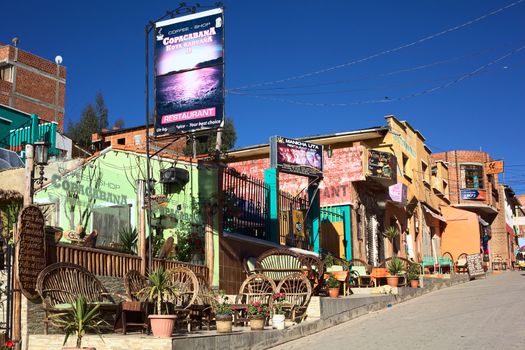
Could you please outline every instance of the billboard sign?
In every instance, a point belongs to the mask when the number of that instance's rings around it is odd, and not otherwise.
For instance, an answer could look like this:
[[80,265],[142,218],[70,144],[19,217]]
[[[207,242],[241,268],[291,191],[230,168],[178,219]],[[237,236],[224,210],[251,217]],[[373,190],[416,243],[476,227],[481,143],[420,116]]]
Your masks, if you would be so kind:
[[323,146],[298,140],[275,136],[270,139],[271,155],[271,166],[278,169],[283,172],[305,176],[318,177],[322,177],[323,173]]
[[217,128],[223,125],[224,103],[223,25],[223,9],[214,9],[212,10],[167,20],[156,23],[155,34],[155,105],[156,109],[155,132],[157,136],[190,132],[204,129]]
[[395,165],[396,165],[395,161],[396,159],[394,155],[390,153],[370,149],[368,152],[368,172],[369,176],[377,178],[388,179],[396,179],[397,175]]
[[497,160],[499,161],[494,161],[486,162],[485,165],[485,170],[486,174],[495,174],[502,173],[504,170],[504,164],[503,160]]
[[461,199],[470,200],[486,200],[486,192],[485,190],[477,189],[462,189],[461,191],[460,189],[461,195]]

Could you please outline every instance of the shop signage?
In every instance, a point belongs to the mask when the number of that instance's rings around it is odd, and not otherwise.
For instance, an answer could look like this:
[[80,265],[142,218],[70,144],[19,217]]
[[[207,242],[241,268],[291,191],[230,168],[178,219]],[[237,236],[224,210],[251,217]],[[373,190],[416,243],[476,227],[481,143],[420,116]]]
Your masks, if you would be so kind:
[[460,189],[461,195],[461,199],[470,200],[486,200],[486,192],[485,190],[477,189],[462,189],[461,191]]
[[19,241],[17,246],[18,266],[17,270],[21,291],[28,299],[33,300],[39,299],[39,295],[36,289],[37,278],[40,273],[46,266],[46,258],[45,223],[45,219],[41,210],[37,206],[31,205],[24,208],[21,212],[18,219],[18,233]]
[[374,150],[370,149],[372,150],[368,150],[368,172],[369,176],[378,178],[389,179],[396,179],[395,159],[396,159],[394,155],[390,153]]
[[90,186],[86,186],[76,182],[77,181],[69,181],[56,174],[52,175],[52,183],[54,188],[61,188],[67,193],[73,194],[70,198],[77,198],[78,195],[86,196],[86,197],[90,198],[94,197],[95,199],[116,204],[121,205],[127,205],[127,197],[124,195],[116,194],[110,191],[104,191],[99,188]]
[[477,276],[485,276],[485,272],[482,265],[482,259],[481,254],[469,254],[471,255],[467,255],[467,264],[469,275],[471,278],[475,278]]
[[404,205],[408,204],[407,197],[408,188],[405,184],[401,183],[398,183],[393,185],[389,186],[389,195],[392,201],[400,203]]
[[271,167],[287,173],[312,177],[323,177],[323,146],[320,145],[283,137],[275,136],[270,139],[270,153]]
[[495,161],[485,162],[485,173],[488,174],[495,174],[502,173],[504,170],[504,164],[503,160],[499,160]]
[[161,135],[174,134],[221,127],[223,123],[224,89],[223,46],[223,10],[219,8],[155,23],[155,98],[156,108],[155,135]]

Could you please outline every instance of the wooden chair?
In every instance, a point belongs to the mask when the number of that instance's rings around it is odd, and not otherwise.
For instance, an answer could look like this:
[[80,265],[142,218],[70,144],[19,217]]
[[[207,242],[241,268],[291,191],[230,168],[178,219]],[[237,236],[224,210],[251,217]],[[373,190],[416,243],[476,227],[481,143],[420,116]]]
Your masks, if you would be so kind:
[[133,301],[139,301],[139,299],[136,294],[141,290],[146,287],[148,282],[146,277],[136,270],[129,270],[124,277],[124,284],[128,300]]
[[235,303],[232,308],[234,312],[233,315],[233,321],[235,325],[241,324],[247,322],[246,307],[251,303],[257,301],[265,305],[269,305],[272,297],[276,291],[276,286],[273,280],[265,274],[253,274],[243,281],[235,300]]
[[306,266],[301,257],[302,256],[288,249],[278,248],[267,250],[257,258],[255,272],[264,274],[277,283],[279,281],[289,274],[295,272],[302,272],[310,275],[311,267]]
[[277,287],[277,293],[285,293],[285,298],[286,302],[283,307],[287,319],[289,319],[295,322],[302,322],[307,316],[306,311],[312,295],[312,288],[308,279],[302,273],[292,273],[280,281]]
[[206,324],[207,330],[209,330],[212,322],[213,316],[212,308],[213,300],[212,290],[210,287],[207,279],[203,275],[197,274],[196,275],[199,287],[197,296],[194,303],[189,307],[189,324],[188,329],[190,332],[194,325],[198,328],[202,329],[203,324]]
[[443,268],[446,267],[448,268],[448,271],[451,275],[454,269],[454,264],[452,254],[449,252],[445,252],[442,257],[438,257],[438,261],[440,273],[443,273]]
[[37,290],[43,301],[42,305],[45,313],[44,320],[44,332],[47,334],[52,315],[72,309],[72,305],[79,296],[84,296],[89,304],[96,304],[100,305],[99,311],[103,314],[114,314],[117,308],[113,299],[98,279],[90,272],[81,266],[69,263],[54,263],[42,270],[37,279]]
[[373,286],[372,279],[370,274],[371,272],[371,266],[364,261],[360,259],[352,259],[350,262],[350,268],[352,281],[351,282],[352,286],[360,288]]
[[432,268],[432,272],[437,272],[435,271],[439,270],[439,264],[435,261],[434,257],[430,256],[423,256],[422,263],[421,261],[422,270],[422,274],[424,274],[425,267]]
[[254,274],[257,272],[255,271],[257,258],[253,257],[246,257],[244,258],[243,259],[243,264],[242,266],[246,277],[251,276],[249,275]]
[[455,264],[455,268],[457,273],[468,273],[467,256],[467,254],[465,253],[461,253],[458,257]]
[[302,254],[300,257],[303,263],[303,267],[306,270],[310,269],[307,277],[311,284],[315,295],[318,295],[320,290],[324,287],[324,282],[325,266],[323,260],[316,256],[312,254]]
[[170,310],[177,315],[177,325],[186,325],[189,332],[191,329],[191,323],[188,317],[190,313],[190,307],[194,304],[199,292],[199,282],[194,272],[188,268],[184,267],[176,267],[169,270],[170,274],[171,283],[179,292],[178,296],[170,303]]

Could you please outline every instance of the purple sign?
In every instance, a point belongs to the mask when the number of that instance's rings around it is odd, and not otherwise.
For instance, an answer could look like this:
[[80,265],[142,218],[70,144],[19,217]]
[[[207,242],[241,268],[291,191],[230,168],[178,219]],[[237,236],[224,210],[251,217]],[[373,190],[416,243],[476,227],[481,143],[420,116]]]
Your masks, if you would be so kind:
[[400,203],[404,205],[408,204],[407,203],[407,186],[402,183],[398,183],[391,186],[389,186],[389,195],[392,201]]

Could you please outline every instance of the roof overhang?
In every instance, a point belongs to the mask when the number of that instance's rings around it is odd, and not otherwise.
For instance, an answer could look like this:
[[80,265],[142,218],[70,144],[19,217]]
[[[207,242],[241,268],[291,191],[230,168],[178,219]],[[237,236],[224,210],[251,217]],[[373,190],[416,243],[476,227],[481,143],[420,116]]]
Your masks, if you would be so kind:
[[[324,145],[332,145],[348,143],[362,141],[372,139],[381,138],[389,131],[388,127],[378,127],[374,128],[360,130],[340,133],[338,133],[298,138],[298,140]],[[269,155],[270,149],[270,144],[261,144],[228,151],[228,157],[236,159],[241,158],[259,156],[265,156]]]
[[456,208],[470,211],[476,213],[486,221],[490,223],[494,220],[498,213],[498,211],[495,207],[485,204],[472,204],[453,204],[452,206]]

